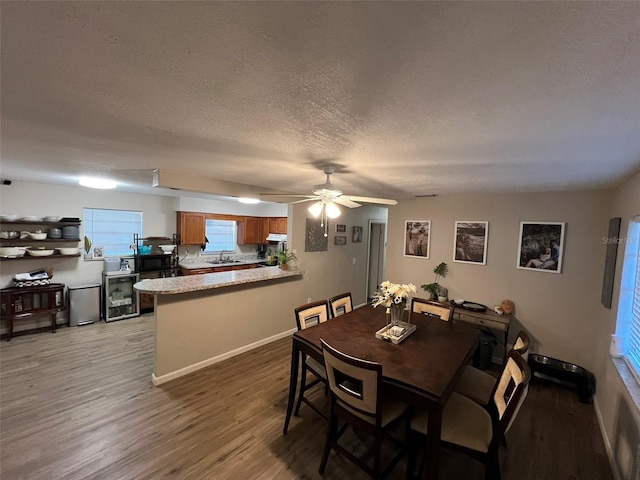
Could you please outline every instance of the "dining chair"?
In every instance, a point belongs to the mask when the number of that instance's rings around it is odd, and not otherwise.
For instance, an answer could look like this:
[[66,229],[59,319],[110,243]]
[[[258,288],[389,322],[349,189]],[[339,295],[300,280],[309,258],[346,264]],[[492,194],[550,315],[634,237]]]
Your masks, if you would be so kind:
[[[327,382],[326,371],[322,363],[303,353],[302,360],[300,392],[294,413],[297,417],[302,401],[323,418],[327,418],[325,414],[305,396],[305,392],[316,385],[320,382],[324,384],[326,389]],[[329,319],[329,312],[327,300],[320,300],[297,307],[294,311],[298,331],[325,322]],[[310,371],[316,378],[311,382],[307,384],[307,371]]]
[[[485,480],[500,480],[499,450],[502,439],[513,423],[522,404],[527,395],[531,372],[527,363],[517,351],[511,349],[502,373],[491,394],[490,408],[486,409],[472,400],[453,391],[443,410],[441,433],[441,446],[467,454],[485,464]],[[428,434],[428,412],[420,411],[413,416],[410,423],[411,435],[423,436]],[[417,454],[416,450],[412,448],[409,458],[408,474],[412,476],[415,468]],[[414,440],[409,443],[415,446],[418,442]]]
[[[469,398],[479,404],[485,406],[489,404],[491,394],[498,380],[496,377],[476,368],[472,366],[468,365],[465,369],[455,388],[456,392]],[[524,331],[520,331],[517,336],[514,344],[512,350],[517,352],[523,356],[528,350],[530,343],[530,336]]]
[[[323,475],[332,449],[357,465],[375,479],[381,478],[389,472],[406,452],[406,443],[399,440],[388,433],[388,429],[403,417],[407,423],[405,428],[408,433],[408,405],[399,401],[385,401],[382,397],[382,364],[352,357],[337,350],[321,340],[330,393],[330,410],[325,444],[319,469],[319,474]],[[364,431],[374,437],[373,453],[374,461],[372,466],[356,456],[339,443],[340,438],[350,424],[356,431]],[[381,451],[383,438],[397,445],[400,449],[385,468],[381,469]],[[339,419],[345,423],[338,429]]]
[[411,312],[428,316],[438,317],[442,320],[447,321],[452,320],[455,307],[453,305],[449,306],[443,306],[442,304],[425,299],[419,298],[412,298],[411,305]]
[[329,303],[331,311],[332,318],[334,318],[345,313],[351,312],[353,310],[351,292],[347,292],[342,294],[335,296],[329,299]]

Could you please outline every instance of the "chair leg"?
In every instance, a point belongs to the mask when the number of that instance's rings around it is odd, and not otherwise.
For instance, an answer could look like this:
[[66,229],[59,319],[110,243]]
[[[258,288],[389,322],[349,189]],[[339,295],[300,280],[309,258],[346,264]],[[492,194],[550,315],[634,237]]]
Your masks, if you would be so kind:
[[307,359],[303,358],[301,372],[300,390],[298,400],[296,404],[296,407],[294,411],[294,416],[298,416],[300,407],[301,405],[306,386],[307,372],[306,360]]
[[492,449],[491,446],[487,455],[487,459],[485,467],[485,480],[501,480],[501,476],[499,462],[499,445],[496,444]]
[[381,462],[381,450],[382,436],[381,431],[378,431],[375,437],[374,450],[374,476],[373,474],[374,479],[381,479],[381,470],[380,466]]
[[327,433],[324,448],[320,465],[318,470],[320,475],[324,474],[331,448],[334,436],[337,432],[337,418],[333,412],[333,406],[331,406],[330,411],[329,418],[327,426]]

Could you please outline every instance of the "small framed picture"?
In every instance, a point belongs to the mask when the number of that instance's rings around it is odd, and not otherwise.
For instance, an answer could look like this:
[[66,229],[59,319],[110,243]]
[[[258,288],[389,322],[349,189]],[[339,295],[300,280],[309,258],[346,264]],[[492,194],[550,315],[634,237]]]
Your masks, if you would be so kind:
[[431,221],[425,220],[411,220],[405,222],[405,237],[404,256],[421,258],[425,259],[429,259],[430,237],[430,227]]
[[468,263],[482,265],[486,265],[488,230],[489,221],[455,221],[454,251],[453,262]]
[[347,237],[345,236],[335,236],[334,239],[334,244],[337,245],[346,245],[347,241]]
[[95,246],[93,247],[93,251],[92,258],[95,259],[100,259],[104,258],[104,247],[100,246]]
[[520,229],[517,264],[517,268],[548,273],[561,273],[562,261],[563,257],[565,222],[521,222]]
[[353,228],[352,241],[354,243],[358,243],[362,242],[363,231],[363,227],[361,226],[354,226]]
[[338,233],[345,233],[346,231],[346,224],[336,224],[336,226],[335,231]]

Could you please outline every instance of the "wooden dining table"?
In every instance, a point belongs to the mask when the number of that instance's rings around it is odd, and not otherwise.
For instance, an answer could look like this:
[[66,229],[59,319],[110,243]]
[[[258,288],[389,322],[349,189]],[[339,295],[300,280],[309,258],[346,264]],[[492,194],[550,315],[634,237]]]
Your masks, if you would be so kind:
[[472,356],[480,338],[480,330],[464,324],[458,324],[413,313],[410,321],[416,325],[416,330],[400,344],[394,344],[375,337],[375,332],[385,326],[387,320],[384,307],[374,308],[369,305],[293,334],[289,396],[283,434],[287,432],[296,397],[301,354],[307,354],[323,363],[320,339],[346,354],[382,364],[382,375],[386,393],[411,405],[429,412],[428,434],[425,447],[425,459],[422,478],[437,479],[439,466],[439,447],[443,410],[461,375]]

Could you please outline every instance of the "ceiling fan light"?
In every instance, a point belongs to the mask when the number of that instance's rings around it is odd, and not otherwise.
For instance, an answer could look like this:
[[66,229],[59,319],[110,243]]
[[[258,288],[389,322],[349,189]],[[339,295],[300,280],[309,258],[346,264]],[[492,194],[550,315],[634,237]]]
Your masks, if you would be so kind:
[[335,218],[339,217],[341,213],[340,210],[335,203],[331,202],[328,202],[326,206],[326,211],[327,217],[331,218]]
[[316,218],[321,214],[323,207],[323,206],[322,202],[318,201],[319,202],[314,203],[309,207],[308,211]]

